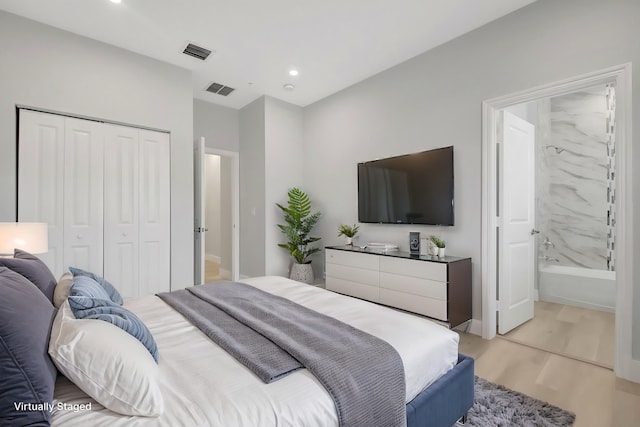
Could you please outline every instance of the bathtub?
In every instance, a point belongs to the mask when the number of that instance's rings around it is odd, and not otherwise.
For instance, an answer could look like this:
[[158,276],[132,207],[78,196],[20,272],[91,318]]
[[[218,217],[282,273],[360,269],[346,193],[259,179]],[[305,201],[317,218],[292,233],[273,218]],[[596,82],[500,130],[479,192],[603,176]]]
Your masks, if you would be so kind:
[[615,312],[616,294],[616,276],[615,271],[597,270],[575,267],[548,265],[540,263],[538,273],[538,287],[540,300],[611,312]]

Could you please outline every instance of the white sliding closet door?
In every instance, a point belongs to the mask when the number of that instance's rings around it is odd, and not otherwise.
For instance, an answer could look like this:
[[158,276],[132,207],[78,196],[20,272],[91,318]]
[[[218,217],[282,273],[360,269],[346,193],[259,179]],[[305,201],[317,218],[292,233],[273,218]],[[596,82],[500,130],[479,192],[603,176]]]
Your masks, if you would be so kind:
[[169,135],[164,133],[140,130],[140,211],[139,215],[140,233],[140,294],[145,294],[170,291],[170,144]]
[[104,231],[104,261],[104,278],[121,288],[125,297],[139,295],[139,223],[138,219],[139,213],[138,205],[139,195],[139,130],[134,128],[106,124],[104,186],[105,190],[104,209],[105,220]]
[[65,266],[78,267],[99,275],[103,275],[103,154],[104,128],[102,124],[92,121],[69,118],[65,118],[64,182],[64,260]]
[[19,163],[18,172],[18,220],[26,222],[47,222],[49,230],[48,242],[50,247],[48,253],[38,255],[58,278],[64,268],[64,242],[63,238],[64,230],[63,210],[65,121],[65,117],[26,110],[20,110],[19,130],[20,140],[18,148]]
[[49,226],[49,253],[40,255],[58,278],[71,265],[106,277],[126,298],[170,290],[170,134],[20,109],[19,115],[18,202],[18,221],[48,222]]

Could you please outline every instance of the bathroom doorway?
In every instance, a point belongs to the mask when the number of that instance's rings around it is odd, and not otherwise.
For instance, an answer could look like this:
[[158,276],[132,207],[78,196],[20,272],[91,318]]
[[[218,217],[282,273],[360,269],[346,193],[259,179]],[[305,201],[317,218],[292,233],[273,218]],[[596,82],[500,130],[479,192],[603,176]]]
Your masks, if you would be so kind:
[[535,204],[535,255],[533,276],[534,284],[534,309],[533,318],[504,334],[503,338],[612,369],[614,364],[615,308],[616,291],[615,264],[615,193],[615,88],[613,84],[600,84],[570,93],[511,106],[503,110],[533,125],[535,132]]
[[[628,64],[483,102],[483,319],[483,337],[489,339],[495,337],[504,306],[513,308],[522,302],[530,303],[530,317],[546,319],[547,324],[536,332],[521,332],[525,327],[519,327],[520,338],[549,332],[548,344],[563,343],[550,351],[563,354],[573,347],[590,347],[593,362],[614,366],[617,375],[629,379],[636,378],[638,367],[631,357],[631,304],[633,247],[629,235],[631,216],[630,122],[626,118],[630,114],[628,77],[631,68]],[[535,170],[546,161],[551,170],[536,175],[532,214],[525,216],[536,225],[530,229],[531,238],[536,240],[531,250],[521,250],[517,272],[522,275],[501,276],[500,249],[508,231],[503,222],[511,220],[504,212],[499,189],[505,182],[511,183],[500,165],[503,146],[499,145],[500,119],[517,111],[536,126]],[[575,134],[591,133],[589,122],[579,118],[579,124],[569,125],[568,105],[579,99],[594,99],[602,95],[601,90],[612,99],[612,117],[604,119],[604,127],[612,139],[600,143],[604,150],[604,160],[598,160],[601,168],[592,163],[588,166],[590,148],[576,148]],[[603,332],[608,338],[615,337],[613,346],[604,343],[592,344],[577,343],[574,337],[596,335],[595,313],[604,313],[616,333]],[[553,116],[558,129],[573,129],[574,134],[561,141],[550,138],[551,104],[555,104]],[[533,288],[509,294],[503,290],[523,277],[525,271],[528,277],[535,276]],[[591,218],[585,205],[598,195],[604,194],[605,211]],[[560,322],[555,329],[567,331],[572,338],[560,338],[552,333],[551,320]],[[540,192],[554,192],[555,200],[541,200]],[[598,184],[593,183],[598,170],[603,171]],[[574,119],[585,111],[575,106]],[[584,189],[576,190],[576,182],[585,181]],[[569,220],[582,217],[579,226]],[[601,292],[613,284],[613,292]],[[593,298],[599,293],[606,294],[603,299]],[[584,352],[576,358],[586,359]],[[599,250],[593,250],[598,239]],[[594,282],[605,282],[600,287]],[[573,301],[569,296],[574,291]]]

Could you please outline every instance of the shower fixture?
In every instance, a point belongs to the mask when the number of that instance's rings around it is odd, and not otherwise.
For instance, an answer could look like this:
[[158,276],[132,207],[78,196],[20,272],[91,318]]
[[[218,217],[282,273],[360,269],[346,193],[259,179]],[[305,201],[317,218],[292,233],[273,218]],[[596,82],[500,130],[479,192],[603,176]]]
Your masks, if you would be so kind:
[[560,261],[560,259],[556,257],[546,256],[546,255],[539,258],[545,261],[545,262],[552,261],[559,263]]
[[565,151],[565,149],[554,145],[548,145],[544,148],[551,148],[555,149],[556,153],[559,154]]
[[555,245],[554,243],[550,241],[548,237],[545,237],[545,238],[542,244],[545,246],[545,249],[549,249],[551,246],[551,248],[555,247]]

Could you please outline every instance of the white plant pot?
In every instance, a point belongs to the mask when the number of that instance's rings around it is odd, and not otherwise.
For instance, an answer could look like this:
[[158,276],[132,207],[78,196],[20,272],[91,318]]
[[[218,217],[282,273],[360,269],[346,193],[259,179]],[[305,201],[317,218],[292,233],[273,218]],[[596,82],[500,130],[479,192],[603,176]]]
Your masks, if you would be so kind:
[[438,254],[438,248],[433,242],[429,240],[428,243],[427,251],[428,255],[435,256],[439,255]]
[[350,245],[349,246],[353,245],[353,238],[351,237],[346,237],[346,245]]
[[290,279],[308,284],[313,284],[314,278],[313,270],[311,263],[305,264],[301,264],[294,262],[291,267],[290,274]]
[[445,249],[447,248],[438,248],[437,256],[440,257],[445,257]]

